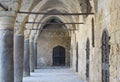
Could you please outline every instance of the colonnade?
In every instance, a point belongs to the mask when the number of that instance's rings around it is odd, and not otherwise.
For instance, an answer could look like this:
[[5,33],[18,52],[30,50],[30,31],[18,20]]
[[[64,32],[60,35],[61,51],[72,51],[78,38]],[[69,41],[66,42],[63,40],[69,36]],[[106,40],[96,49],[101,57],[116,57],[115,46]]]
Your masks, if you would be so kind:
[[30,76],[30,72],[34,72],[34,69],[37,68],[37,45],[36,41],[32,40],[29,41],[29,38],[24,38],[24,35],[22,34],[14,34],[14,30],[15,16],[10,15],[6,16],[0,15],[0,82],[22,82],[23,75],[24,76]]

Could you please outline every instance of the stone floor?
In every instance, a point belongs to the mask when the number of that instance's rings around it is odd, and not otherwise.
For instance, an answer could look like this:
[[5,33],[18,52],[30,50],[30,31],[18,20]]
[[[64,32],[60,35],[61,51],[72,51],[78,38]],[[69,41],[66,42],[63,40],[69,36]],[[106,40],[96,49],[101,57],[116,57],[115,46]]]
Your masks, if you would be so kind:
[[25,77],[23,78],[23,82],[84,82],[82,81],[81,81],[79,77],[68,68],[51,68],[47,69],[36,69],[34,73],[33,74],[32,72],[30,77]]

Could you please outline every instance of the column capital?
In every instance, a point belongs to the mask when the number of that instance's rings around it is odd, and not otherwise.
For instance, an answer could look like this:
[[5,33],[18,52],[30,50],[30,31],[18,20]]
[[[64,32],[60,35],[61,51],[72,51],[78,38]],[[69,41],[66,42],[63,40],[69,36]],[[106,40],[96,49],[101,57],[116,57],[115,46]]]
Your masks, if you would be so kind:
[[28,38],[24,38],[24,43],[29,43],[29,39]]
[[38,38],[37,33],[34,38],[34,43],[37,43],[37,36]]
[[34,40],[33,39],[29,39],[29,42],[34,42]]
[[35,39],[34,42],[35,43],[37,44],[37,41]]
[[15,34],[20,34],[24,36],[24,27],[22,27],[22,23],[18,23],[16,22],[14,26],[15,28],[15,32],[14,30]]
[[29,40],[30,31],[29,30],[25,30],[24,33],[25,38],[28,38]]
[[20,34],[14,34],[14,36],[24,37],[24,35]]
[[34,36],[31,36],[29,39],[30,42],[34,42]]
[[14,27],[15,17],[15,13],[14,12],[6,11],[7,12],[3,11],[0,11],[1,12],[0,15],[0,29],[13,29]]

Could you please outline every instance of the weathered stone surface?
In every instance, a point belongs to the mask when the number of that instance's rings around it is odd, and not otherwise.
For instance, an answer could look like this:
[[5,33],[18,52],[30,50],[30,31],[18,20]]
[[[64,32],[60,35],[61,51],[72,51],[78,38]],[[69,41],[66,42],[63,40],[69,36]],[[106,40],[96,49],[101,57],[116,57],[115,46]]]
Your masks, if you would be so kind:
[[38,44],[37,47],[37,63],[38,67],[42,68],[47,67],[51,67],[53,64],[53,48],[57,46],[61,46],[65,48],[65,65],[68,66],[70,65],[70,56],[69,52],[70,48],[70,38],[67,34],[67,31],[64,31],[64,29],[62,29],[62,26],[56,25],[50,25],[45,28],[48,30],[43,30],[41,34],[38,36],[37,43]]
[[0,32],[0,82],[14,82],[14,70],[13,55],[13,30],[6,29],[4,30],[1,29]]
[[24,71],[23,72],[24,76],[30,76],[30,64],[29,61],[30,63],[30,59],[29,46],[29,39],[26,39],[25,37],[24,42]]
[[[21,33],[25,32],[25,36],[28,38],[35,35],[36,36],[40,34],[38,33],[42,32],[41,29],[43,28],[43,24],[39,24],[26,23],[27,21],[34,22],[48,22],[48,19],[55,18],[60,20],[65,23],[76,22],[76,23],[81,22],[85,23],[83,24],[75,24],[71,25],[65,24],[66,28],[65,28],[68,32],[67,28],[69,29],[69,35],[71,38],[71,44],[68,43],[70,43],[67,37],[63,38],[59,32],[48,32],[41,34],[38,36],[37,55],[37,65],[41,67],[46,66],[51,66],[52,64],[52,53],[53,53],[52,49],[56,46],[60,45],[66,48],[67,49],[67,53],[70,58],[68,56],[66,60],[68,61],[67,64],[69,64],[69,58],[70,59],[70,63],[72,70],[76,71],[76,45],[78,42],[78,74],[80,78],[84,80],[84,82],[86,81],[86,41],[88,37],[90,41],[90,59],[89,64],[90,62],[90,68],[89,72],[90,76],[89,82],[102,82],[102,34],[104,30],[107,30],[110,37],[110,41],[108,43],[110,46],[110,53],[109,57],[110,67],[109,66],[110,74],[110,82],[120,82],[120,54],[120,36],[120,6],[119,2],[120,0],[51,0],[53,1],[47,0],[29,0],[24,1],[20,0],[0,0],[1,3],[6,7],[8,7],[8,10],[13,10],[18,11],[18,10],[22,11],[35,12],[49,12],[49,11],[53,13],[83,13],[90,12],[90,11],[94,13],[93,15],[77,16],[72,15],[66,16],[52,15],[39,15],[39,16],[28,14],[23,14],[19,13],[17,14],[13,11],[7,11],[7,12],[0,8],[1,12],[0,13],[0,29],[10,28],[11,30],[14,25],[14,22],[13,24],[15,18],[10,19],[15,13],[17,17],[16,19],[17,23],[21,23],[21,28],[16,29],[15,33]],[[31,59],[31,69],[34,69],[34,67],[36,63],[36,59],[34,59],[36,55],[32,55],[35,54],[33,46],[33,42],[30,48]],[[95,39],[94,37],[95,47],[92,46],[93,37],[92,36],[92,24],[91,20],[94,19],[94,25],[95,29],[94,31]],[[38,30],[25,30],[24,32],[24,27],[28,29],[40,29]],[[17,9],[18,5],[18,1],[19,3],[19,9]],[[4,32],[3,34],[2,32],[0,36],[3,36]],[[75,30],[70,30],[71,29],[77,29]],[[0,68],[5,71],[2,67]],[[70,48],[69,50],[68,48],[69,46]],[[1,42],[0,44],[3,45]],[[1,52],[0,52],[0,53],[5,54]],[[63,35],[65,35],[64,32]],[[1,41],[3,41],[2,38]],[[4,64],[1,64],[0,66]]]
[[22,35],[15,35],[14,38],[14,82],[22,82],[23,73],[23,69],[24,55],[24,36]]
[[[93,17],[95,21],[94,26],[95,24],[95,47],[92,47],[92,45],[90,45],[90,78],[89,82],[102,82],[102,34],[104,30],[107,30],[110,38],[110,41],[108,43],[110,46],[109,65],[110,65],[109,70],[110,70],[110,74],[109,79],[110,77],[110,82],[119,82],[120,80],[120,73],[118,68],[120,67],[119,60],[120,57],[119,56],[120,50],[119,52],[120,37],[119,39],[120,31],[120,25],[119,20],[120,14],[119,14],[120,12],[118,2],[119,4],[118,0],[112,0],[108,1],[102,0],[98,0],[98,3],[95,5],[98,5],[97,12],[96,10],[95,16],[88,16],[86,19],[86,24],[82,25],[79,25],[80,30],[76,32],[76,41],[74,42],[74,40],[72,38],[71,41],[75,43],[78,42],[79,48],[79,71],[78,73],[81,78],[85,81],[86,81],[86,76],[85,78],[86,70],[85,72],[86,68],[86,58],[85,47],[86,43],[85,43],[87,38],[91,39],[90,40],[90,44],[92,44],[92,25],[91,20]],[[73,52],[73,57],[73,62],[75,62],[75,58],[74,56],[77,55]],[[73,63],[73,69],[75,69],[75,63]],[[73,47],[73,50],[74,52],[74,48],[75,44]]]

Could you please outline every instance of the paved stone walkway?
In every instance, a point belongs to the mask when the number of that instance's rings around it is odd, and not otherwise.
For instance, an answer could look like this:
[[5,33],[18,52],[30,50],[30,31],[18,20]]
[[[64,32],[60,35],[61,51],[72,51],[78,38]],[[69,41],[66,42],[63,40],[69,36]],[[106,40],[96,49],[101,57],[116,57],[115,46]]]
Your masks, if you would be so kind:
[[30,74],[32,75],[29,77],[25,77],[23,78],[23,82],[84,82],[82,81],[81,81],[79,77],[68,68],[63,68],[53,69],[49,68],[51,69],[39,69],[35,70],[35,72]]

